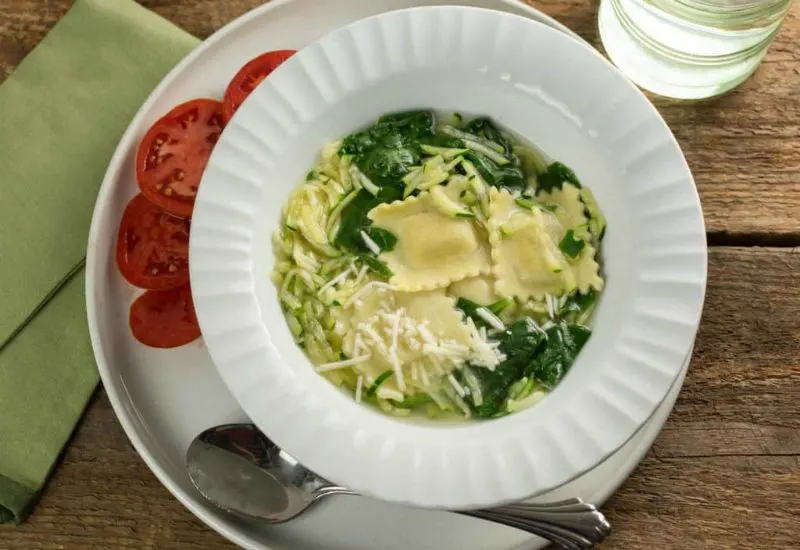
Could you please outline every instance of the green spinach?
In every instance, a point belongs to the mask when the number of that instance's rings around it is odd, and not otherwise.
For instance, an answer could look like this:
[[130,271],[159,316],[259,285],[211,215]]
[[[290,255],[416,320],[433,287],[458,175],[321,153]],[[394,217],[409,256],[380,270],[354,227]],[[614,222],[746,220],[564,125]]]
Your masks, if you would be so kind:
[[506,359],[498,365],[494,371],[483,368],[472,369],[481,384],[483,403],[479,406],[473,407],[477,416],[484,417],[495,417],[505,414],[510,389],[516,382],[525,377],[531,378],[548,389],[553,389],[568,371],[580,351],[591,335],[591,331],[584,326],[563,321],[544,330],[528,317],[523,317],[498,336],[500,350],[506,355]]
[[538,176],[538,187],[539,191],[551,192],[554,188],[561,189],[564,183],[570,183],[581,189],[580,182],[574,172],[568,167],[560,162],[553,162],[548,166],[546,171]]
[[482,137],[499,145],[504,149],[503,154],[510,159],[512,158],[511,151],[512,147],[510,142],[488,117],[480,117],[474,119],[464,126],[463,130],[469,133]]
[[546,339],[546,334],[530,317],[523,317],[517,321],[508,329],[498,336],[500,350],[506,355],[506,359],[497,366],[493,372],[483,368],[474,368],[473,371],[478,378],[482,392],[483,402],[480,406],[474,407],[475,413],[481,417],[491,417],[504,412],[506,405],[509,390],[516,381],[523,377],[526,370],[532,363],[539,349]]
[[[360,234],[361,230],[368,230],[372,223],[366,215],[375,207],[382,203],[402,199],[402,189],[398,187],[383,187],[376,197],[364,189],[360,190],[354,199],[342,210],[340,224],[335,241],[340,246],[355,253],[365,253],[369,252]],[[368,232],[374,241],[373,233]]]
[[553,389],[568,371],[574,362],[578,354],[590,337],[591,332],[587,327],[577,324],[571,324],[564,321],[547,329],[547,340],[542,350],[527,368],[525,374],[532,377],[548,389]]
[[524,190],[526,186],[524,173],[516,161],[501,167],[485,155],[479,152],[470,150],[463,155],[465,159],[471,161],[482,178],[490,185],[497,187],[506,188],[510,190]]
[[408,111],[383,116],[373,125],[359,132],[351,134],[345,138],[339,151],[339,155],[353,155],[355,164],[371,181],[380,187],[393,186],[402,188],[402,178],[409,173],[409,168],[419,164],[422,157],[421,143],[433,137],[435,120],[432,111]]
[[492,304],[484,306],[466,298],[458,297],[456,304],[456,308],[462,311],[464,315],[472,319],[477,327],[490,325],[476,312],[479,308],[484,307],[496,316],[512,304],[513,300],[509,298],[503,298]]
[[393,271],[383,262],[373,255],[369,254],[359,254],[359,260],[369,267],[371,270],[388,279],[394,275]]
[[397,237],[389,231],[383,228],[373,226],[369,226],[365,231],[372,241],[375,242],[382,251],[389,251],[393,250],[397,242]]
[[558,313],[558,318],[573,323],[579,323],[584,319],[588,319],[598,300],[598,292],[591,288],[586,294],[577,293],[569,297],[560,309]]
[[575,236],[574,230],[570,229],[566,233],[564,237],[559,244],[561,251],[571,258],[576,258],[585,247],[585,242]]

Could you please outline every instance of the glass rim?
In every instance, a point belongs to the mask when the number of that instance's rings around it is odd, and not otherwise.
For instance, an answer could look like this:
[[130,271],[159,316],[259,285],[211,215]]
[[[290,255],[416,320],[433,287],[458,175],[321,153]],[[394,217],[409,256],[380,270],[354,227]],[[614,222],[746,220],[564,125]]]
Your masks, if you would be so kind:
[[[730,64],[753,56],[762,54],[771,44],[780,28],[783,17],[777,19],[770,24],[777,23],[774,29],[757,43],[737,52],[714,56],[688,54],[665,45],[643,32],[630,18],[620,0],[610,0],[611,6],[622,27],[644,46],[662,56],[681,62],[687,62],[697,65],[713,66]],[[677,4],[685,5],[685,1],[677,0],[632,0],[640,3],[650,9],[657,9],[662,16],[680,19],[680,24],[701,27],[706,27],[700,22],[681,18],[678,14],[662,9],[660,5],[665,3],[673,6]],[[792,0],[779,0],[782,8],[787,8]]]

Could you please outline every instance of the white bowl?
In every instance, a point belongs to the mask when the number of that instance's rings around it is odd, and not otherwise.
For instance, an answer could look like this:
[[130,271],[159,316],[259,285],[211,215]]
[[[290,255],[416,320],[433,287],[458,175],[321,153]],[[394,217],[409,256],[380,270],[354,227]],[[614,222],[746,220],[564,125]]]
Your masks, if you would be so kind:
[[[201,329],[219,373],[245,411],[262,430],[309,468],[336,482],[380,499],[435,508],[474,508],[522,499],[557,487],[600,463],[633,436],[665,397],[691,347],[701,314],[706,278],[706,246],[702,214],[692,177],[676,142],[662,119],[642,94],[591,48],[537,22],[500,12],[462,7],[423,7],[383,14],[335,31],[290,59],[253,92],[226,128],[208,164],[195,207],[190,246],[191,282]],[[607,285],[595,318],[595,331],[566,378],[538,406],[500,419],[445,426],[422,425],[391,418],[354,402],[317,373],[293,341],[269,277],[274,262],[270,236],[279,223],[282,205],[313,163],[321,147],[388,112],[421,107],[487,115],[534,142],[550,156],[569,165],[594,192],[610,223],[603,247]]]

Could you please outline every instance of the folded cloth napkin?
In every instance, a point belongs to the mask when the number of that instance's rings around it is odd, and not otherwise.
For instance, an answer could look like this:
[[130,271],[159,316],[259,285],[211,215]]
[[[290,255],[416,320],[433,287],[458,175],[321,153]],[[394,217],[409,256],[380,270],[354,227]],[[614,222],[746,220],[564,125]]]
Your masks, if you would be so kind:
[[79,0],[0,87],[0,523],[21,521],[31,507],[98,382],[87,330],[82,273],[91,212],[107,163],[132,116],[163,75],[199,41],[131,0]]

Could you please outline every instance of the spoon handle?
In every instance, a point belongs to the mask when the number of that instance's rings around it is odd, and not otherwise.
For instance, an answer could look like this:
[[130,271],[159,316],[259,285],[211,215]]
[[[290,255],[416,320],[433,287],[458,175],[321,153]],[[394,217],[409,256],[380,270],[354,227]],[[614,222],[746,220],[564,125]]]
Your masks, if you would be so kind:
[[[486,509],[460,511],[456,513],[510,526],[545,538],[564,550],[591,550],[610,534],[611,526],[602,514],[592,505],[577,498],[551,503],[518,503]],[[313,502],[332,495],[358,495],[355,491],[340,486],[325,485],[314,490]]]
[[565,550],[589,550],[604,540],[610,534],[611,526],[603,515],[594,506],[576,498],[558,502],[542,504],[522,503],[512,504],[489,509],[462,511],[458,513],[506,525],[546,538]]

